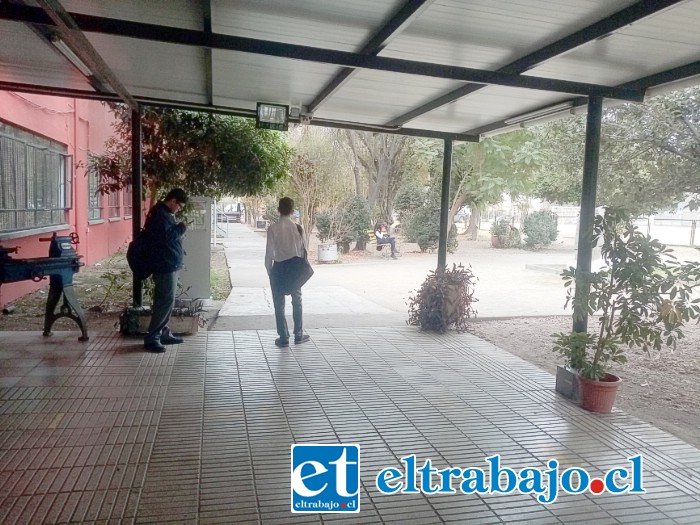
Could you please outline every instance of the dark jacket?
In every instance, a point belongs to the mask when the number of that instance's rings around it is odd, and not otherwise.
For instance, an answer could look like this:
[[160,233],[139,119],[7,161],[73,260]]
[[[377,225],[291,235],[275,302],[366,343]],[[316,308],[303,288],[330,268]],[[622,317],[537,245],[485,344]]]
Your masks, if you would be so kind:
[[182,236],[186,229],[185,225],[177,222],[167,206],[159,201],[149,212],[144,229],[149,241],[150,251],[150,260],[153,273],[170,273],[182,268],[184,254],[182,244]]

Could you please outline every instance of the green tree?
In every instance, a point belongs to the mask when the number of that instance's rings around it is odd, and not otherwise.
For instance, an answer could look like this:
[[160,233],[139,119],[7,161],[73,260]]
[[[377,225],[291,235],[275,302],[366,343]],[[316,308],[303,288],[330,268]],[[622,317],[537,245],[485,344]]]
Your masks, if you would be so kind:
[[542,160],[541,155],[533,145],[531,135],[526,131],[522,131],[487,139],[479,143],[470,143],[457,146],[453,151],[452,178],[449,217],[449,225],[453,222],[455,216],[462,207],[469,206],[471,213],[468,231],[472,239],[476,239],[481,212],[488,206],[500,201],[504,193],[510,193],[513,197],[529,191],[534,171]]
[[404,163],[411,139],[407,136],[371,132],[344,130],[344,138],[351,158],[362,166],[366,175],[366,195],[370,210],[374,211],[376,207],[379,218],[390,224],[392,218],[394,199],[401,185],[404,174]]
[[557,217],[545,209],[530,214],[525,218],[523,226],[523,232],[526,236],[525,240],[525,244],[528,249],[535,250],[545,247],[549,245],[556,240],[557,234]]
[[[652,98],[641,104],[627,104],[605,110],[603,117],[597,195],[597,204],[622,208],[634,215],[649,214],[673,208],[689,194],[700,194],[700,179],[697,175],[700,168],[700,88],[691,88]],[[536,194],[553,202],[580,203],[585,135],[585,118],[577,117],[544,126],[536,131],[537,141],[547,161],[542,163],[535,184]]]
[[291,177],[280,182],[275,188],[278,193],[289,195],[295,200],[295,204],[301,215],[301,222],[305,229],[308,242],[319,211],[332,211],[352,190],[352,181],[350,171],[332,130],[308,126],[294,126],[289,132],[289,140],[297,153],[291,173]]
[[[419,207],[408,217],[406,222],[403,226],[403,231],[409,242],[416,242],[421,250],[423,252],[437,248],[439,240],[440,226],[441,188],[440,180],[436,178],[432,181],[431,187],[426,192],[423,204]],[[454,253],[458,246],[456,227],[452,224],[448,233],[447,246],[447,252]]]
[[[144,188],[154,197],[160,189],[180,186],[191,194],[218,198],[228,194],[252,195],[264,192],[287,175],[291,152],[284,135],[273,131],[257,129],[253,120],[221,115],[162,108],[146,107],[142,114],[142,155]],[[115,115],[114,134],[106,143],[106,153],[90,157],[89,168],[99,173],[100,191],[106,193],[117,191],[131,182],[131,112],[123,106],[115,104],[112,108]]]

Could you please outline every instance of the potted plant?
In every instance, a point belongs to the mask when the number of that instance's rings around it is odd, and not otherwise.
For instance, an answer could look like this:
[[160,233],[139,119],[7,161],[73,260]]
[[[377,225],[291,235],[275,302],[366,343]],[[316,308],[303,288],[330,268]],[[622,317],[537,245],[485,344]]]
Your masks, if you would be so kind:
[[317,235],[320,242],[318,246],[318,262],[322,263],[338,261],[338,244],[344,241],[347,236],[347,229],[344,225],[342,210],[330,210],[317,214],[316,219]]
[[[598,328],[592,333],[555,333],[554,350],[565,357],[567,366],[578,374],[582,408],[598,412],[610,412],[621,380],[611,372],[612,365],[626,362],[626,350],[638,347],[649,353],[661,350],[664,346],[675,348],[677,340],[683,337],[681,329],[686,321],[697,318],[700,313],[699,299],[692,300],[693,288],[697,285],[699,273],[697,264],[680,264],[665,245],[640,233],[624,211],[608,208],[603,215],[596,216],[594,223],[593,245],[600,244],[602,255],[607,264],[601,271],[584,274],[571,267],[562,273],[567,289],[567,305],[572,301],[576,310],[599,314]],[[591,287],[587,293],[576,293],[576,278],[581,279]]]
[[421,330],[426,330],[444,333],[451,325],[455,325],[457,332],[467,330],[467,319],[476,315],[476,311],[473,306],[477,300],[474,296],[474,286],[476,279],[470,267],[466,268],[461,265],[453,265],[452,269],[440,268],[430,273],[415,296],[409,298],[409,325],[420,326]]
[[520,233],[518,229],[513,226],[508,218],[503,217],[493,221],[490,229],[491,237],[491,245],[495,248],[506,248],[515,247],[520,244]]

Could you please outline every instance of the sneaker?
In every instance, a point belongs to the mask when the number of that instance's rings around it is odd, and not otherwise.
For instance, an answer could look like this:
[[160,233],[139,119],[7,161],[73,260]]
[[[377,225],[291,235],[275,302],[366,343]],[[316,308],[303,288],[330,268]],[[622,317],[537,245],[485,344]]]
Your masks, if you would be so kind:
[[288,339],[278,338],[275,341],[275,345],[280,348],[289,347],[289,341]]
[[295,344],[301,344],[310,340],[310,336],[308,334],[304,334],[301,336],[295,336],[294,340]]
[[392,259],[398,259],[398,258],[395,253],[392,253],[391,256]]
[[166,351],[166,348],[158,341],[150,341],[148,342],[144,342],[144,349],[150,352],[157,353],[162,353]]
[[160,343],[163,345],[171,345],[180,344],[184,342],[183,338],[168,334],[169,335],[161,336]]

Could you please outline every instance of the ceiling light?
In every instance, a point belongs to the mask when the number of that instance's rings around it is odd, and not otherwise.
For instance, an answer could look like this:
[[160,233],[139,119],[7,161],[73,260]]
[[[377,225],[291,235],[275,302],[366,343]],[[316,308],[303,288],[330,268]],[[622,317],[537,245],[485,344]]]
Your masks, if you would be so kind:
[[515,125],[513,125],[492,130],[480,133],[480,138],[485,139],[483,138],[488,138],[507,133],[521,129],[520,123]]
[[537,119],[555,114],[562,113],[571,109],[573,105],[573,101],[566,102],[543,108],[507,119],[503,122],[507,125],[515,124],[527,121],[533,119]]
[[256,119],[256,127],[264,129],[270,129],[280,131],[288,131],[289,106],[283,105],[270,104],[258,102],[257,104]]
[[562,118],[567,117],[572,115],[571,110],[560,110],[559,112],[533,119],[528,120],[521,123],[520,126],[524,128],[530,128],[539,125],[556,121],[562,120]]
[[82,61],[64,41],[57,37],[50,40],[53,46],[68,60],[84,75],[87,77],[93,76],[93,74],[89,67]]

